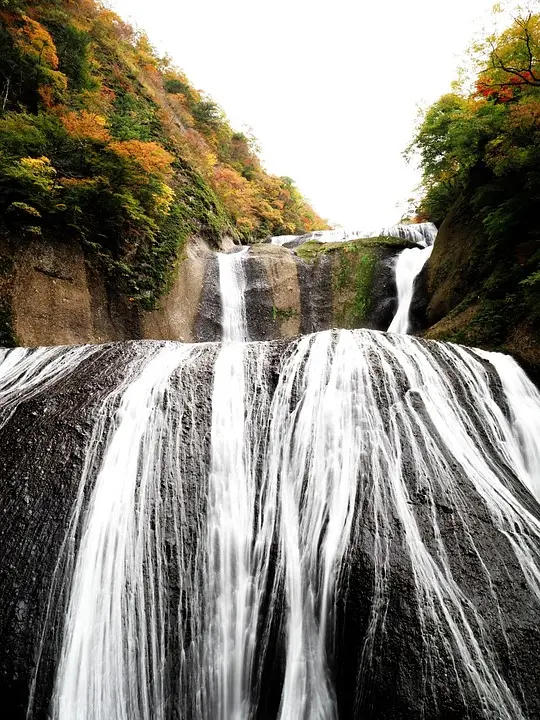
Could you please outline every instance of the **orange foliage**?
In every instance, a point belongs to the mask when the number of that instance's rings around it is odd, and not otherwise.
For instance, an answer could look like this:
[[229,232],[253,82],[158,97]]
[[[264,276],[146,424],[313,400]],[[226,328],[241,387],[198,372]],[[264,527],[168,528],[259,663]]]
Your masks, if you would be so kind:
[[83,110],[79,113],[73,112],[69,112],[61,116],[61,121],[68,132],[75,137],[94,140],[104,142],[111,140],[111,136],[107,128],[107,121],[104,117],[94,113]]
[[31,56],[36,60],[54,70],[58,69],[59,61],[54,42],[50,34],[41,24],[34,20],[23,14],[20,18],[23,24],[15,33],[15,42],[18,48],[24,53]]
[[44,106],[48,108],[52,108],[55,104],[55,95],[50,85],[41,85],[38,89],[38,93]]
[[251,232],[257,227],[257,219],[255,211],[256,198],[254,186],[233,169],[224,165],[218,165],[214,170],[214,178],[213,185],[241,231],[246,232]]
[[531,99],[527,102],[521,103],[511,108],[508,117],[508,127],[513,131],[520,130],[524,132],[535,132],[540,126],[540,100]]
[[166,177],[172,173],[171,165],[175,157],[156,142],[145,142],[137,140],[128,140],[110,143],[109,148],[122,157],[134,161],[143,168],[146,172]]

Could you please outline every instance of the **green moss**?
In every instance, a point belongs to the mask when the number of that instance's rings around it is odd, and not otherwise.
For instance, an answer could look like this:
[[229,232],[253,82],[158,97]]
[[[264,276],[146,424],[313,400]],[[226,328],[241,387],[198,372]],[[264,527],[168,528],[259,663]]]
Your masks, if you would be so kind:
[[273,305],[272,312],[272,318],[274,321],[278,320],[282,320],[289,319],[293,317],[297,317],[299,314],[298,310],[294,308],[290,308],[280,309],[274,306]]
[[363,238],[347,241],[324,243],[311,240],[295,248],[296,255],[309,262],[314,260],[322,255],[342,250],[345,252],[355,252],[366,248],[383,247],[403,248],[416,247],[416,244],[403,239],[390,236],[376,236],[378,237]]
[[333,316],[334,324],[341,327],[355,328],[364,326],[370,309],[372,293],[373,274],[377,258],[376,245],[355,244],[343,247],[336,258],[333,270]]

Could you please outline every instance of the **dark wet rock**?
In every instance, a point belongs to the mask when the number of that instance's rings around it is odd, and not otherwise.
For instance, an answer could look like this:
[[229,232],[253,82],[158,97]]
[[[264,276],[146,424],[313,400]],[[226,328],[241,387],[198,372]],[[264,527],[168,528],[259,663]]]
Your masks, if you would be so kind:
[[[35,720],[46,720],[67,595],[63,587],[53,582],[82,471],[88,440],[106,397],[119,384],[133,362],[141,360],[156,343],[137,342],[104,346],[47,391],[22,402],[0,432],[0,686],[3,712],[9,720],[23,720],[47,611],[52,630],[46,632],[35,705]],[[447,632],[422,620],[413,564],[406,548],[406,529],[388,504],[386,523],[376,523],[372,505],[372,476],[361,473],[351,540],[345,556],[335,603],[335,642],[328,642],[328,660],[335,683],[340,720],[409,720],[486,719],[479,695],[456,673],[454,661],[456,650]],[[403,439],[402,470],[419,533],[434,558],[440,557],[432,518],[436,517],[450,573],[467,598],[465,613],[470,624],[476,622],[472,607],[482,616],[482,630],[501,676],[524,708],[527,720],[540,717],[539,677],[540,617],[539,604],[525,581],[509,537],[496,527],[465,471],[445,449],[427,415],[421,393],[411,389],[403,368],[392,366],[403,403],[409,403],[452,470],[452,497],[428,491],[423,473],[415,464],[410,441]],[[190,615],[201,610],[182,586],[175,563],[167,560],[196,547],[203,531],[207,497],[205,481],[210,440],[213,367],[218,345],[201,347],[199,359],[188,372],[173,374],[169,403],[189,388],[195,390],[189,412],[172,414],[184,478],[185,517],[182,549],[169,523],[175,511],[169,500],[164,506],[168,608],[173,617],[180,606],[188,628]],[[260,655],[261,698],[256,720],[276,720],[283,678],[286,605],[282,579],[274,585],[280,562],[280,547],[276,542],[270,551],[271,570],[261,615],[264,619],[273,600],[267,651]],[[275,341],[266,348],[262,365],[256,344],[246,345],[246,360],[259,370],[248,377],[256,408],[265,406],[275,389],[281,364],[292,346],[287,341]],[[461,408],[472,418],[475,437],[487,446],[491,443],[467,386],[452,379],[452,362],[432,345],[422,340],[447,373]],[[173,696],[179,691],[178,628],[172,622],[166,640],[168,651],[165,671],[171,691],[166,719],[179,720]],[[492,463],[504,485],[526,506],[532,515],[540,519],[540,510],[494,449]],[[164,496],[174,499],[175,478],[163,460]],[[384,406],[384,378],[381,371],[381,414],[387,419],[394,410]],[[497,376],[491,369],[490,382],[494,396],[501,399]],[[387,559],[377,595],[376,577],[381,578],[381,558]],[[188,652],[192,637],[186,631],[183,650]],[[260,472],[263,446],[254,461]],[[302,402],[299,388],[291,403]]]

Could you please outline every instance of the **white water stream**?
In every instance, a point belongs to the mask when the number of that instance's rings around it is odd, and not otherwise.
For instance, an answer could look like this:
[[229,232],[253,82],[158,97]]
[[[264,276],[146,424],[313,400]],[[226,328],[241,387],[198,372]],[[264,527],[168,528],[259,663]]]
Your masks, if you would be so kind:
[[336,242],[347,242],[363,238],[380,237],[394,237],[399,238],[422,245],[432,244],[437,230],[432,222],[421,223],[401,224],[379,228],[375,230],[349,227],[345,228],[339,227],[332,230],[316,231],[302,235],[289,235],[275,236],[271,238],[271,244],[282,245],[295,241],[299,244],[310,241],[325,243]]
[[399,254],[396,262],[395,271],[398,307],[395,315],[388,329],[389,332],[393,332],[405,334],[409,329],[409,314],[414,292],[414,284],[416,279],[431,255],[433,248],[433,244],[424,248],[409,248],[404,250]]

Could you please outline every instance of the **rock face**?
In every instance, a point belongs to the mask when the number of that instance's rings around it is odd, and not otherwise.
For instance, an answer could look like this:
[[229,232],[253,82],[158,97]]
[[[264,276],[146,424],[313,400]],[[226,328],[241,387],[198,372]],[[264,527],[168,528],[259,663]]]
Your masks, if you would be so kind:
[[[467,350],[400,336],[344,331],[244,347],[242,385],[231,388],[226,346],[143,342],[6,353],[0,366],[0,637],[0,690],[6,718],[24,720],[29,702],[32,720],[68,720],[78,709],[86,718],[113,717],[121,706],[130,718],[204,720],[227,716],[232,694],[216,692],[242,683],[257,720],[276,720],[283,701],[291,718],[310,717],[321,701],[325,719],[429,720],[531,720],[540,716],[539,680],[540,610],[537,581],[540,558],[540,508],[524,484],[527,476],[517,436],[506,419],[505,380],[484,357]],[[247,530],[267,551],[250,559],[261,595],[247,594],[247,602],[259,601],[256,623],[252,673],[231,673],[235,653],[220,654],[220,635],[212,635],[214,581],[220,598],[236,584],[240,566],[215,557],[215,544],[242,538]],[[233,501],[249,503],[259,522],[228,527],[226,539],[218,533],[220,503],[230,501],[216,493],[214,426],[219,406],[240,391],[248,419],[240,412],[240,430],[247,421],[244,458],[250,483]],[[70,668],[76,689],[59,679],[64,706],[51,712],[52,684],[73,634],[77,640]],[[78,604],[75,581],[82,545],[86,548],[82,579],[95,571],[100,578]],[[127,544],[112,575],[109,563],[124,540]],[[228,411],[229,445],[237,430]],[[245,630],[238,651],[254,640]],[[98,502],[98,486],[111,502]]]
[[140,336],[140,327],[138,315],[125,298],[105,283],[103,276],[87,264],[82,247],[78,244],[39,239],[34,241],[24,240],[18,248],[2,246],[0,253],[9,263],[9,270],[4,277],[2,297],[5,314],[3,320],[18,344],[29,346],[71,344],[117,340]]
[[[387,330],[397,307],[394,266],[398,254],[404,247],[408,247],[407,241],[397,238],[370,238],[343,243],[305,243],[296,248],[266,244],[252,245],[243,261],[246,283],[246,311],[250,338],[254,340],[283,339],[331,328],[363,328]],[[195,336],[200,340],[220,340],[221,303],[217,261],[210,259],[207,265]]]
[[142,314],[141,323],[141,338],[173,340],[190,342],[197,340],[196,324],[199,312],[199,307],[206,283],[208,279],[207,270],[212,261],[213,253],[205,242],[197,238],[193,238],[186,246],[183,257],[179,259],[177,271],[173,285],[168,294],[161,299],[159,310]]
[[415,321],[415,329],[430,338],[452,341],[489,349],[500,349],[513,354],[540,382],[540,310],[538,291],[521,282],[538,266],[538,236],[495,240],[488,238],[481,222],[476,218],[469,197],[463,196],[450,211],[440,227],[431,256],[417,281],[415,297],[411,311]]
[[[44,239],[23,242],[19,248],[0,247],[0,266],[5,265],[7,270],[0,279],[0,325],[4,324],[4,334],[0,342],[28,346],[90,343],[132,339],[156,339],[188,341],[212,341],[221,339],[221,304],[216,251],[200,238],[194,237],[186,244],[171,289],[160,301],[158,309],[150,312],[138,310],[88,262],[81,245]],[[396,293],[393,268],[397,254],[404,246],[405,240],[372,238],[364,241],[331,244],[309,243],[296,251],[264,243],[252,245],[245,259],[246,295],[249,336],[256,340],[287,338],[332,327],[386,329],[395,313]],[[234,250],[232,243],[223,240],[223,251]]]
[[299,260],[304,302],[303,316],[312,320],[310,330],[318,330],[333,327],[387,330],[397,309],[397,294],[395,280],[395,265],[398,255],[402,249],[415,246],[406,240],[392,237],[374,237],[342,243],[329,243],[323,244],[310,242],[302,245],[296,250]]
[[6,268],[0,286],[0,300],[3,311],[0,321],[1,344],[18,344],[26,346],[95,343],[139,337],[141,332],[138,313],[118,291],[106,283],[102,274],[87,263],[82,247],[77,243],[64,243],[51,239],[41,239],[33,241],[26,239],[17,247],[4,240],[0,245],[1,264]]

